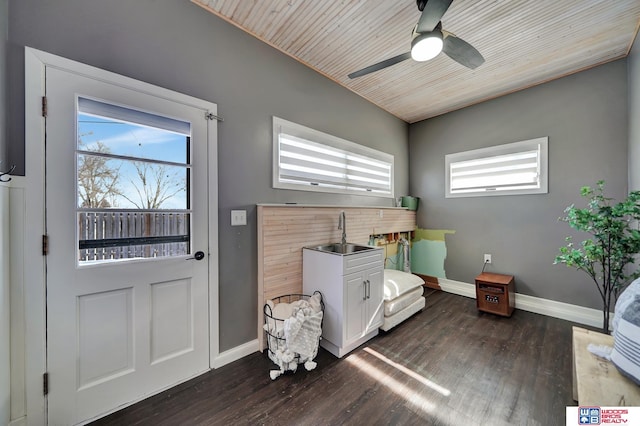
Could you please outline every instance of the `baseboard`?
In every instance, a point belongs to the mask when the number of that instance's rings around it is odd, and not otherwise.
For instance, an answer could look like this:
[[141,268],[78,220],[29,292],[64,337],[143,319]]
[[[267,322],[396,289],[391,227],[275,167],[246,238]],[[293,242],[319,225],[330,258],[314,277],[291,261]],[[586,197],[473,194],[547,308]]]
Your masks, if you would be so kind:
[[457,281],[451,280],[444,278],[438,278],[438,282],[440,286],[443,291],[475,299],[475,285]]
[[259,352],[259,343],[258,339],[248,342],[221,353],[214,359],[212,367],[214,368],[218,368],[237,360],[249,355],[255,352]]
[[[603,315],[601,310],[594,309],[566,303],[516,293],[515,302],[515,307],[522,310],[540,314],[598,328],[602,327]],[[443,278],[439,278],[438,282],[443,291],[475,299],[475,285]]]

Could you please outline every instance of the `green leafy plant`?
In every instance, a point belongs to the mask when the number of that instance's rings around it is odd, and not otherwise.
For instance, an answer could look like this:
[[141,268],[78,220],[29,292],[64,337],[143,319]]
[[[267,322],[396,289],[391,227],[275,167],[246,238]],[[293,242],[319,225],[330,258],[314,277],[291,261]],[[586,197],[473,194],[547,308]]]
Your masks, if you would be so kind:
[[585,187],[581,188],[581,196],[588,198],[588,207],[580,209],[572,205],[564,209],[565,216],[558,219],[568,223],[571,228],[590,234],[591,238],[584,240],[579,247],[574,246],[571,236],[566,238],[567,246],[559,248],[560,254],[556,256],[554,264],[562,263],[587,273],[596,285],[603,302],[603,332],[609,333],[609,320],[611,309],[621,291],[631,282],[640,276],[640,270],[634,267],[635,255],[640,252],[640,232],[637,228],[640,217],[640,191],[632,191],[624,201],[614,204],[612,199],[604,196],[604,181],[597,181],[597,188]]

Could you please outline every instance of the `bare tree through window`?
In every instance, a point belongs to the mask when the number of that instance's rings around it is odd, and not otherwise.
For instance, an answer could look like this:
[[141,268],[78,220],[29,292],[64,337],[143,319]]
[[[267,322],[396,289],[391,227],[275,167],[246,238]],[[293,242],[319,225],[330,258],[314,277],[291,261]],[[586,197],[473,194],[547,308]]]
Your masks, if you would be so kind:
[[134,162],[137,179],[129,179],[137,194],[137,199],[123,194],[121,195],[139,209],[159,209],[163,207],[163,203],[180,193],[186,191],[186,181],[184,176],[181,177],[177,171],[163,164],[156,164],[140,161]]
[[[117,201],[117,196],[120,192],[118,187],[119,181],[119,167],[112,167],[107,157],[95,155],[81,155],[78,159],[78,194],[80,207],[89,208],[103,208],[116,207]],[[101,154],[106,154],[110,153],[110,149],[99,140],[93,144],[92,151]],[[80,137],[78,143],[79,149],[84,149],[85,145]]]

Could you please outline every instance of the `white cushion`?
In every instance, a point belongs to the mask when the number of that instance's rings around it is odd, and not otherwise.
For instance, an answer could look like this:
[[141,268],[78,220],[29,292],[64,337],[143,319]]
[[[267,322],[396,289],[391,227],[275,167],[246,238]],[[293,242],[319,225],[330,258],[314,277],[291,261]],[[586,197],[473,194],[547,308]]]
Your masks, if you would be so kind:
[[384,300],[391,300],[415,288],[422,286],[425,282],[421,278],[413,274],[397,270],[385,269],[384,272]]
[[424,288],[421,286],[410,291],[392,300],[386,301],[384,303],[384,316],[387,317],[392,315],[400,311],[415,302],[418,298],[422,296]]

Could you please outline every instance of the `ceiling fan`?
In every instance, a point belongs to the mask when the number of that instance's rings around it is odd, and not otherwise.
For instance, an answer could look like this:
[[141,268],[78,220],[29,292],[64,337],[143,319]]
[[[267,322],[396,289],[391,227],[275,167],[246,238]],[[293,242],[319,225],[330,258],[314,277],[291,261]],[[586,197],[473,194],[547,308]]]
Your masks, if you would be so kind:
[[475,69],[484,62],[484,58],[473,46],[452,34],[442,29],[441,19],[451,4],[453,0],[417,0],[417,6],[422,13],[417,24],[413,29],[411,47],[411,51],[385,60],[351,73],[347,76],[352,79],[386,68],[411,58],[416,61],[426,61],[433,58],[442,52],[455,61],[471,69]]

